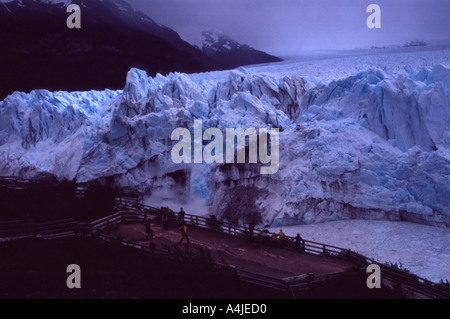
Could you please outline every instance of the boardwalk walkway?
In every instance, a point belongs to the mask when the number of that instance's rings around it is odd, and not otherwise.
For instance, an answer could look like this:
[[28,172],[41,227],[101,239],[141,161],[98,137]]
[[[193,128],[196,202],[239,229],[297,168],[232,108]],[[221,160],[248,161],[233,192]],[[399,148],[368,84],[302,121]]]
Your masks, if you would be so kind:
[[[28,238],[48,240],[71,236],[97,237],[107,241],[116,241],[123,245],[140,249],[144,254],[153,253],[152,247],[160,253],[170,256],[174,252],[171,248],[202,247],[208,248],[216,265],[227,265],[233,269],[239,278],[260,285],[290,292],[294,295],[313,284],[338,278],[352,267],[364,272],[368,264],[377,264],[381,269],[383,285],[403,290],[414,298],[439,298],[448,299],[450,295],[449,285],[433,282],[392,266],[383,264],[352,251],[329,245],[306,240],[302,243],[304,251],[297,251],[292,237],[286,236],[285,247],[280,247],[279,243],[273,244],[268,238],[264,239],[264,231],[254,228],[252,240],[249,236],[249,230],[244,226],[195,215],[185,214],[192,245],[178,244],[181,235],[178,229],[179,225],[176,221],[176,214],[166,208],[149,207],[136,198],[117,196],[111,210],[112,214],[93,221],[81,221],[71,218],[38,222],[17,219],[0,221],[0,242]],[[33,187],[41,189],[42,183],[15,177],[0,177],[0,190],[17,190]],[[143,224],[145,215],[152,219],[156,238],[146,239],[145,228]],[[88,187],[83,184],[76,184],[75,198],[85,198]],[[171,216],[170,230],[162,230],[160,218],[165,215]]]
[[[260,241],[236,237],[203,228],[188,225],[188,231],[191,245],[201,245],[209,250],[214,261],[280,279],[284,278],[312,273],[317,275],[342,272],[356,266],[355,264],[349,261],[328,256],[308,254],[281,247],[279,242],[272,243],[268,238],[266,243]],[[155,220],[152,224],[155,238],[147,239],[144,224],[138,223],[122,224],[108,227],[102,231],[103,234],[114,237],[120,237],[124,240],[138,243],[144,246],[149,246],[150,241],[158,248],[162,248],[176,245],[182,248],[187,246],[186,242],[179,244],[181,236],[178,223],[172,223],[167,231],[163,229],[160,222]]]

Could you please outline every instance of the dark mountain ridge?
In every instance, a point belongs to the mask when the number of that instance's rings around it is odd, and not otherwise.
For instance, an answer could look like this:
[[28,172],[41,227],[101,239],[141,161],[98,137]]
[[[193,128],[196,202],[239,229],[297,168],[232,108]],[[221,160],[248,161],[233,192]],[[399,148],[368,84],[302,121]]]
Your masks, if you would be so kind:
[[[15,91],[28,92],[35,89],[74,91],[114,89],[123,89],[127,72],[134,67],[144,70],[151,76],[173,72],[195,73],[240,66],[246,64],[260,63],[258,59],[238,60],[233,64],[228,61],[235,58],[229,51],[228,55],[209,55],[185,41],[173,30],[158,23],[143,13],[135,10],[129,3],[123,0],[0,0],[0,100]],[[81,28],[69,29],[65,23],[70,14],[65,11],[69,3],[78,4],[81,9]]]

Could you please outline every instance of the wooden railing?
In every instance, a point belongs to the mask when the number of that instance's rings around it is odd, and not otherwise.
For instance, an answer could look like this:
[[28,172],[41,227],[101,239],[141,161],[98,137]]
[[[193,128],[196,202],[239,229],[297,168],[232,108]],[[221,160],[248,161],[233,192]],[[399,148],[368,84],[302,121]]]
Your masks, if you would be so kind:
[[[450,286],[433,282],[392,266],[384,264],[355,252],[335,246],[302,239],[300,245],[297,244],[294,237],[286,236],[282,244],[286,249],[294,249],[306,253],[318,255],[324,255],[332,257],[344,259],[354,263],[357,268],[362,269],[366,269],[369,264],[376,264],[380,266],[383,278],[398,286],[426,297],[437,298],[450,298]],[[249,228],[242,225],[231,223],[196,215],[185,214],[183,222],[196,227],[205,228],[215,231],[234,236],[267,242],[271,242],[270,235],[263,230],[259,229],[250,230]],[[144,205],[140,200],[133,198],[117,198],[117,209],[133,209],[142,214],[153,214],[159,216],[165,214],[169,216],[170,220],[178,220],[178,214],[167,208],[157,208]],[[295,289],[305,285],[314,283],[323,280],[323,278],[330,278],[342,275],[343,273],[337,274],[330,274],[319,276],[311,274],[306,278],[299,278],[301,282],[297,282],[291,289]]]
[[[143,205],[137,201],[122,198],[117,201],[123,203],[117,207],[117,212],[113,214],[91,222],[78,222],[73,219],[69,219],[40,223],[33,223],[22,221],[14,221],[0,222],[0,241],[31,237],[45,239],[51,239],[72,236],[95,236],[101,239],[111,241],[118,241],[123,245],[140,249],[148,253],[155,253],[149,247],[133,242],[106,236],[100,232],[107,227],[124,223],[142,222],[146,215],[162,216],[164,214],[171,214],[169,221],[179,221],[176,215],[166,209],[159,209]],[[255,273],[234,267],[228,266],[240,280],[266,287],[293,293],[294,295],[303,289],[306,289],[319,282],[336,278],[345,274],[341,273],[318,275],[311,274],[295,277],[295,281],[291,278],[280,279]],[[424,296],[435,298],[450,298],[450,288],[443,285],[437,284],[417,276],[383,264],[379,264],[384,278],[388,278],[392,282]],[[261,231],[255,228],[253,236],[249,236],[248,229],[242,225],[220,222],[201,216],[186,214],[184,221],[193,226],[203,228],[233,236],[255,240],[270,241],[265,237],[260,237]],[[325,255],[349,260],[362,269],[368,264],[377,262],[354,252],[337,247],[305,240],[300,250],[305,253]],[[283,247],[290,249],[299,249],[292,244],[292,237],[288,237]],[[165,254],[168,252],[160,248],[155,251]],[[136,209],[140,204],[143,209]]]
[[35,183],[37,182],[30,179],[25,179],[17,177],[5,176],[0,176],[0,187],[3,186],[11,184],[30,184]]
[[[115,213],[91,222],[79,222],[73,219],[67,219],[55,221],[37,223],[22,221],[0,221],[0,241],[31,237],[46,239],[58,238],[68,236],[97,236],[105,240],[105,236],[100,234],[102,230],[109,226],[133,222],[142,222],[146,216],[152,215],[158,218],[166,215],[170,222],[180,222],[178,214],[167,208],[158,208],[145,205],[139,199],[126,197],[118,197],[115,204]],[[433,298],[450,298],[450,286],[436,283],[391,266],[383,264],[352,251],[334,246],[302,239],[301,244],[296,243],[294,237],[286,236],[282,244],[284,248],[306,253],[344,259],[354,263],[357,268],[364,269],[370,264],[378,264],[382,270],[383,279],[403,288],[421,295]],[[270,234],[260,229],[250,229],[242,225],[222,221],[207,217],[189,214],[185,214],[183,221],[189,225],[214,231],[229,235],[267,243],[271,242]],[[319,276],[312,274],[298,276],[293,282],[292,278],[282,279],[273,278],[249,272],[245,270],[234,268],[235,273],[240,279],[280,290],[287,289],[292,292],[320,281],[342,275],[342,273]],[[12,177],[0,177],[0,186],[33,183],[31,180]],[[121,241],[122,244],[146,250],[148,248],[132,242]],[[81,186],[78,195],[83,196],[85,187]]]

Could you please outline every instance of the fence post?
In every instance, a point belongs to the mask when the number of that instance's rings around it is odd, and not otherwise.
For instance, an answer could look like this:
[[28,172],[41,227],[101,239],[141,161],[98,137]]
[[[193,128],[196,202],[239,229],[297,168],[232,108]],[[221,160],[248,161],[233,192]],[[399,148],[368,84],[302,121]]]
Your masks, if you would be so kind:
[[323,244],[323,254],[327,254],[327,251],[326,246],[327,245]]

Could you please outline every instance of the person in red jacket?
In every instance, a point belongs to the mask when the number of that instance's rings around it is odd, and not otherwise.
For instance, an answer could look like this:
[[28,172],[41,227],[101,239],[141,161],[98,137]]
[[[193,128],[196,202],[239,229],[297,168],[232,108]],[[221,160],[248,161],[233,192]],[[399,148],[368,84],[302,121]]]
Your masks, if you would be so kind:
[[180,243],[186,238],[188,244],[190,243],[189,238],[187,232],[187,226],[185,222],[180,228],[180,230],[182,234],[182,236],[180,240]]

